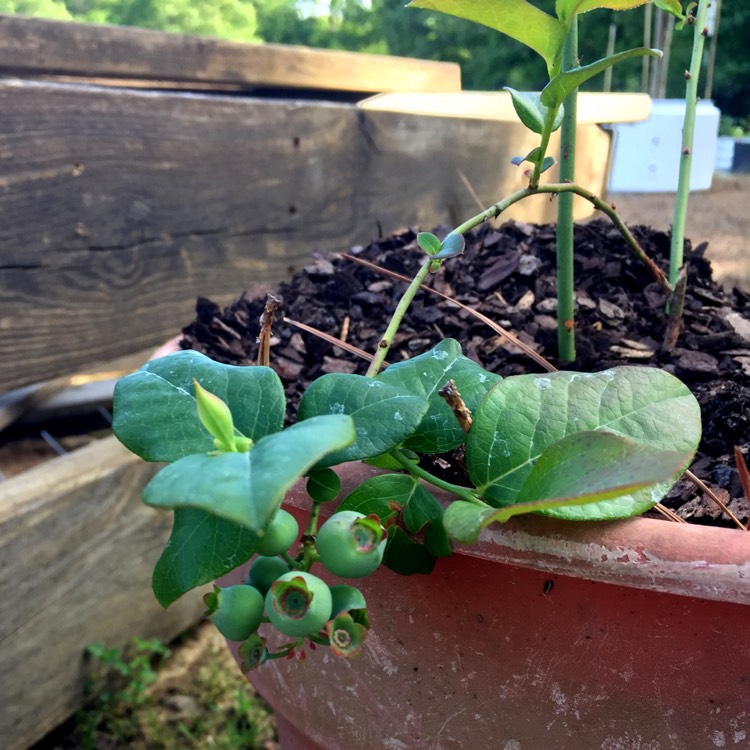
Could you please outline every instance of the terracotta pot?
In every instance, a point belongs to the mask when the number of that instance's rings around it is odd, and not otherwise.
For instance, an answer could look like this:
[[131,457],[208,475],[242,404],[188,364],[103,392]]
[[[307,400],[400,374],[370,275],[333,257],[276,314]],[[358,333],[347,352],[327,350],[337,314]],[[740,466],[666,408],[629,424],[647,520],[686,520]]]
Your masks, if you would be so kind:
[[[750,534],[737,530],[690,526],[646,519],[604,523],[576,524],[529,516],[485,532],[478,544],[439,561],[432,575],[401,577],[384,568],[360,583],[368,602],[372,627],[362,657],[353,661],[335,657],[325,648],[307,653],[307,662],[271,661],[248,677],[277,713],[283,750],[454,750],[691,750],[720,747],[750,747]],[[342,467],[345,493],[374,471],[360,464]],[[301,484],[288,495],[286,507],[303,519],[310,504]]]

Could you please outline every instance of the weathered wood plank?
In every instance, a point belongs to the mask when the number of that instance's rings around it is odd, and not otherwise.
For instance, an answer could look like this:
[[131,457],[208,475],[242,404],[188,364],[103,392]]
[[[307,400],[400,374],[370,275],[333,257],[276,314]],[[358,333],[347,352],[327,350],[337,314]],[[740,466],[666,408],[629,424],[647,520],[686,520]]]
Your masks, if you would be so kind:
[[23,82],[0,83],[0,153],[4,159],[0,183],[0,352],[0,391],[69,372],[93,362],[143,349],[170,337],[192,318],[195,297],[202,294],[225,300],[259,281],[276,281],[309,258],[314,247],[349,246],[356,230],[351,204],[352,182],[362,178],[366,161],[358,137],[357,114],[350,106],[127,91]]
[[[0,352],[0,391],[71,373],[100,361],[148,348],[174,335],[193,315],[194,299],[201,294],[224,302],[258,282],[276,282],[309,260],[313,249],[345,249],[406,224],[431,226],[438,222],[461,221],[478,210],[461,172],[486,206],[523,184],[522,171],[509,165],[510,157],[536,146],[530,133],[517,124],[467,118],[446,118],[397,112],[358,110],[350,105],[106,89],[88,86],[16,82],[0,82],[0,156]],[[582,126],[581,181],[599,190],[604,176],[599,169],[610,140],[593,126]],[[507,214],[530,221],[552,220],[555,207],[543,198],[533,198]]]
[[[518,122],[518,117],[513,107],[510,95],[506,92],[461,91],[450,93],[437,93],[423,92],[378,94],[359,103],[363,109],[407,112],[412,114],[491,120],[506,122]],[[577,124],[600,124],[643,121],[649,117],[651,110],[651,99],[647,94],[629,93],[580,92],[578,97]]]
[[[438,222],[458,224],[504,197],[527,185],[524,169],[511,165],[511,157],[527,153],[538,146],[538,137],[517,121],[411,114],[407,112],[364,109],[363,129],[374,153],[368,168],[368,178],[361,183],[357,198],[366,206],[389,218],[398,218],[398,201],[401,205],[400,216],[415,225],[429,227]],[[604,190],[605,174],[602,165],[607,164],[611,138],[595,125],[580,125],[577,130],[578,144],[577,181],[599,195]],[[498,218],[500,222],[510,219],[542,223],[556,220],[556,204],[540,194],[514,205]],[[581,198],[574,201],[574,215],[578,221],[592,214],[592,206]],[[559,152],[559,130],[550,140],[549,153]],[[544,175],[553,181],[557,178],[557,166]]]
[[127,451],[110,437],[0,484],[0,645],[0,731],[3,747],[13,750],[27,747],[73,713],[81,705],[84,684],[83,659],[85,646],[97,640],[118,648],[134,637],[171,639],[200,618],[203,608],[199,592],[193,592],[165,611],[158,605],[150,590],[151,570],[169,534],[170,516],[153,511],[139,502],[140,491],[155,469]]
[[25,18],[16,16],[0,16],[0,73],[14,75],[46,74],[237,85],[243,87],[285,87],[360,92],[409,91],[458,91],[461,87],[458,64],[281,45],[251,45],[216,39],[131,28]]

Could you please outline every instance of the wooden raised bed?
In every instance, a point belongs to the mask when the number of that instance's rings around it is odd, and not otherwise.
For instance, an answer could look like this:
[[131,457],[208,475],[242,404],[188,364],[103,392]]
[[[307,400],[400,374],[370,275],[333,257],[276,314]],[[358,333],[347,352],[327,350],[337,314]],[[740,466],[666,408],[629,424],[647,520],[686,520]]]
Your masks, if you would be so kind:
[[[0,217],[0,392],[65,375],[151,347],[176,333],[191,318],[196,295],[227,301],[252,283],[276,282],[307,262],[315,248],[344,249],[411,221],[427,225],[468,216],[477,208],[467,181],[483,203],[501,197],[519,176],[504,166],[526,136],[521,126],[459,108],[434,101],[420,115],[403,112],[403,104],[361,100],[377,92],[455,93],[461,89],[457,65],[274,46],[252,46],[145,31],[0,16]],[[203,608],[197,592],[164,613],[149,592],[150,572],[169,533],[169,518],[139,504],[141,489],[154,471],[108,438],[0,483],[0,734],[4,748],[26,748],[78,708],[83,694],[82,658],[86,645],[98,639],[119,647],[133,636],[171,638],[197,620]],[[607,153],[609,139],[593,124],[584,124],[590,158]],[[549,203],[542,198],[515,215],[534,221],[553,218]],[[604,185],[602,173],[589,182],[595,189]],[[636,116],[646,116],[639,98]]]

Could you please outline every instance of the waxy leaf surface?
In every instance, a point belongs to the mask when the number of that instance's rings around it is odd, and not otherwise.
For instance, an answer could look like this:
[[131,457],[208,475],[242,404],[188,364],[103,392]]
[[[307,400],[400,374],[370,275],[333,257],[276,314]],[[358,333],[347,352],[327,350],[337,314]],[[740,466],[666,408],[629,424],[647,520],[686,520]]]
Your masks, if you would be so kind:
[[[637,490],[592,506],[584,516],[591,518],[621,518],[641,512],[656,503],[686,467],[700,440],[700,410],[697,402],[685,385],[664,371],[653,368],[622,367],[594,374],[563,372],[505,378],[489,392],[477,411],[467,443],[467,469],[481,496],[491,505],[499,507],[524,501],[523,487],[543,453],[556,442],[576,433],[599,430],[620,435],[656,450],[682,454],[685,463],[667,479],[653,487]],[[565,507],[546,511],[558,517],[573,517]],[[635,484],[652,479],[645,470],[642,478],[634,473],[631,479]]]
[[692,452],[661,451],[617,434],[597,430],[571,434],[554,443],[542,452],[518,493],[519,502],[499,509],[483,507],[464,502],[450,506],[445,515],[445,525],[451,538],[466,543],[474,542],[482,528],[496,522],[504,522],[513,516],[533,512],[574,520],[611,519],[634,514],[632,504],[609,503],[612,498],[621,498],[668,481],[683,468],[692,456]]
[[680,0],[653,0],[653,4],[657,7],[665,11],[670,13],[680,19],[684,18],[682,7]]
[[328,453],[340,450],[353,442],[355,434],[352,419],[343,415],[328,415],[298,423],[281,432],[261,438],[250,451],[244,453],[196,454],[185,457],[165,467],[147,485],[143,494],[144,502],[155,507],[166,508],[192,508],[201,510],[242,526],[262,537],[269,522],[280,506],[286,491],[315,464]]
[[462,18],[490,27],[520,42],[535,51],[546,61],[549,72],[555,68],[565,40],[565,28],[556,18],[540,10],[524,0],[439,0],[411,0],[410,7],[433,10]]
[[615,10],[626,10],[638,7],[647,3],[650,0],[556,0],[556,16],[568,27],[571,18],[575,15],[587,12],[599,8]]
[[[510,94],[515,111],[522,123],[533,132],[542,134],[549,111],[548,107],[541,103],[541,96],[539,92],[520,92],[510,87],[503,87]],[[564,114],[564,109],[561,105],[557,110],[550,132],[554,132],[561,126]]]
[[417,234],[417,243],[422,250],[428,255],[432,256],[439,252],[441,248],[441,241],[437,236],[429,232],[421,232]]
[[496,374],[488,372],[462,354],[460,345],[455,339],[445,339],[429,351],[408,360],[392,364],[376,378],[379,381],[418,395],[428,403],[428,408],[414,433],[403,442],[405,447],[420,453],[440,453],[448,451],[463,443],[466,437],[451,409],[438,392],[449,380],[453,380],[464,402],[471,412],[476,408],[491,386],[501,379]]
[[396,447],[409,436],[422,419],[427,409],[427,400],[404,389],[373,378],[349,374],[329,374],[321,377],[311,384],[302,397],[299,407],[300,424],[312,417],[320,415],[348,415],[355,421],[356,441],[348,447],[328,454],[318,468],[345,462],[375,457]]
[[220,364],[197,352],[183,351],[149,362],[139,370],[119,380],[115,388],[113,410],[113,430],[120,441],[130,450],[146,460],[171,462],[192,454],[206,453],[215,449],[213,438],[200,422],[193,380],[228,405],[237,431],[254,441],[282,429],[285,409],[285,398],[282,384],[274,371],[266,367],[243,367]]
[[175,510],[173,528],[168,542],[153,571],[152,586],[156,598],[163,607],[167,607],[185,593],[193,588],[212,581],[247,561],[252,556],[259,537],[248,529],[201,510],[190,508],[179,508]]
[[549,107],[560,106],[568,95],[586,81],[617,63],[634,57],[645,56],[662,57],[663,53],[658,50],[641,47],[629,50],[609,56],[586,66],[574,68],[558,74],[552,78],[542,91],[540,97],[541,103]]

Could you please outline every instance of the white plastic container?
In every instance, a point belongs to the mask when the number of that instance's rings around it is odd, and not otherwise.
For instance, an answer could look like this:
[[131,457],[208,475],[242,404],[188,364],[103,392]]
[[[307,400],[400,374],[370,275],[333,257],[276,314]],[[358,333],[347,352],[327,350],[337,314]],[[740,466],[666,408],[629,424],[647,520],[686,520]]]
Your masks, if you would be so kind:
[[[650,118],[644,122],[612,124],[613,144],[607,188],[611,192],[676,192],[681,153],[682,124],[686,105],[683,100],[654,100]],[[700,101],[697,109],[690,186],[691,190],[706,190],[711,187],[716,157],[720,111],[709,101]]]

